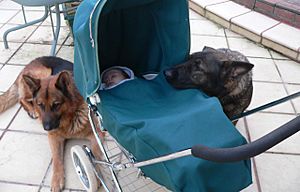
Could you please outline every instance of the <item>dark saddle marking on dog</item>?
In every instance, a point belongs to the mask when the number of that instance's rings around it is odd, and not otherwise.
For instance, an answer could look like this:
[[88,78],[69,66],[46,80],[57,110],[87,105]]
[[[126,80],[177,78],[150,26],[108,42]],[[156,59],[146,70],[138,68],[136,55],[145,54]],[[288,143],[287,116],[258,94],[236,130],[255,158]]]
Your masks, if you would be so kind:
[[52,72],[51,75],[55,75],[64,70],[73,72],[73,64],[69,61],[65,60],[61,58],[49,56],[43,56],[45,57],[40,57],[39,60],[45,67],[50,68]]

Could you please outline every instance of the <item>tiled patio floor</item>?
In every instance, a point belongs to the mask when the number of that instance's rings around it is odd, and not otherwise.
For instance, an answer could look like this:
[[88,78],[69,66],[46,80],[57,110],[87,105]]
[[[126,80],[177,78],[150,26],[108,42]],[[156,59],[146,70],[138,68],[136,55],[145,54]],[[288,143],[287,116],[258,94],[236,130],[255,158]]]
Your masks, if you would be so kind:
[[[0,192],[25,192],[50,191],[49,185],[52,172],[51,157],[46,134],[38,122],[29,118],[21,107],[17,105],[0,115]],[[250,109],[274,100],[296,92],[300,90],[300,64],[285,57],[273,51],[253,42],[210,21],[190,10],[191,34],[191,52],[200,51],[205,46],[230,48],[244,53],[255,66],[253,71],[254,87],[254,93]],[[50,53],[51,29],[48,22],[37,25],[9,34],[9,49],[4,49],[2,35],[7,28],[21,23],[21,8],[10,0],[0,0],[0,93],[8,89],[24,66],[33,59]],[[280,192],[284,191],[295,192],[300,192],[300,135],[296,134],[268,151],[258,156],[253,159],[253,184],[243,191],[248,192]],[[279,105],[240,120],[237,127],[249,141],[253,141],[295,117],[300,114],[300,98]],[[72,145],[85,142],[73,140],[67,143],[65,160],[66,172],[66,191],[84,191],[73,168],[69,154],[69,150]],[[60,34],[57,56],[73,61],[73,51],[72,40],[68,27],[64,25]],[[147,180],[139,182],[137,186],[128,182],[125,191],[164,191],[157,185]],[[35,8],[26,10],[29,18],[41,16],[44,10]]]

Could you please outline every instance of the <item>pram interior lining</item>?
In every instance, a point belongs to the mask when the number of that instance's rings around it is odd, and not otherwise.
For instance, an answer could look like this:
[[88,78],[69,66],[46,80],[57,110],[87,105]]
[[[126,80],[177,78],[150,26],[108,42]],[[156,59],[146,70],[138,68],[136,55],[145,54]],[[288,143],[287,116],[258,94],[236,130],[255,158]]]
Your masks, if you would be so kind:
[[[99,51],[101,72],[108,67],[119,65],[126,66],[132,69],[138,77],[142,73],[156,72],[160,71],[164,68],[169,67],[182,61],[188,56],[189,48],[189,29],[188,10],[184,9],[173,3],[168,3],[173,0],[165,0],[161,1],[153,1],[144,5],[139,5],[123,9],[114,10],[107,13],[103,11],[101,15],[99,29],[100,33],[99,42],[100,46]],[[104,10],[109,8],[111,4],[105,5]],[[168,15],[164,14],[168,11]]]
[[[104,123],[103,125],[114,138],[140,161],[149,159],[186,149],[198,143],[213,147],[231,147],[245,144],[245,140],[223,113],[220,104],[216,98],[209,97],[197,90],[185,90],[179,91],[172,88],[166,81],[163,74],[161,72],[155,79],[150,81],[141,79],[137,79],[126,82],[110,90],[99,92],[102,99],[102,104],[98,106],[103,116]],[[192,157],[186,157],[149,166],[142,168],[144,173],[158,183],[162,184],[172,191],[206,191],[238,191],[251,183],[251,170],[249,161],[243,161],[232,163],[214,163]]]

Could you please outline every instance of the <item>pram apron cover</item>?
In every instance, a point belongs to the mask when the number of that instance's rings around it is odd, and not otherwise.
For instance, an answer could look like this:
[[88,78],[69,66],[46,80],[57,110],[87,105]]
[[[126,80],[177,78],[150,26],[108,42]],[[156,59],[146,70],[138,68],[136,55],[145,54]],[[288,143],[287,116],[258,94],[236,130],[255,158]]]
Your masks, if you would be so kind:
[[[228,147],[237,146],[247,143],[224,114],[218,100],[213,97],[208,97],[199,90],[176,90],[167,83],[161,71],[166,68],[184,61],[189,53],[190,40],[189,33],[188,2],[184,0],[108,0],[92,1],[82,1],[76,13],[73,27],[75,51],[74,64],[74,72],[75,82],[82,95],[86,98],[96,93],[102,98],[98,108],[103,117],[103,125],[113,137],[135,157],[137,161],[141,161],[176,152],[189,148],[196,144],[201,144],[213,147]],[[229,192],[240,191],[251,183],[251,169],[250,160],[228,163],[215,163],[190,156],[148,166],[142,168],[145,175],[162,185],[173,191]],[[127,66],[132,69],[137,76],[149,72],[161,72],[154,80],[146,80],[138,78],[126,82],[110,90],[100,91],[100,75],[102,70],[115,65]]]

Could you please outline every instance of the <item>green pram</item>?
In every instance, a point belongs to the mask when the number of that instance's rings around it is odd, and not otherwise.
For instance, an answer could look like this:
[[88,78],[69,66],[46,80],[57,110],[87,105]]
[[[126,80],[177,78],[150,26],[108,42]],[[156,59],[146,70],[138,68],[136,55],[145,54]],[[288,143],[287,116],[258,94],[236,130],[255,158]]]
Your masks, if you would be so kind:
[[[192,155],[209,159],[219,154],[224,155],[224,151],[209,153],[216,148],[228,148],[245,145],[246,141],[240,134],[223,112],[219,102],[216,98],[210,97],[198,90],[176,90],[167,83],[162,72],[165,69],[184,61],[189,54],[190,44],[188,1],[184,0],[91,0],[81,2],[76,14],[73,28],[75,47],[74,74],[77,87],[90,106],[90,118],[94,132],[105,158],[101,161],[95,159],[88,148],[75,146],[72,150],[72,157],[77,171],[83,184],[88,191],[95,191],[94,172],[101,181],[104,188],[108,191],[123,191],[117,179],[119,170],[135,167],[140,168],[145,175],[161,185],[172,191],[230,192],[239,191],[251,184],[251,164],[248,156],[224,158],[224,161],[234,162],[213,162],[193,157]],[[128,81],[112,89],[104,91],[100,90],[101,80],[100,73],[109,67],[118,65],[128,67],[133,70],[136,76],[134,80]],[[93,120],[93,114],[97,116],[102,128],[111,135],[128,158],[128,163],[121,163],[110,160],[103,144],[98,136],[97,129]],[[112,186],[107,184],[104,171],[97,172],[94,167],[97,163],[108,167],[113,182]],[[143,80],[143,74],[159,73],[153,80]],[[215,161],[223,161],[217,156]],[[196,144],[208,146],[208,150],[204,147]]]

